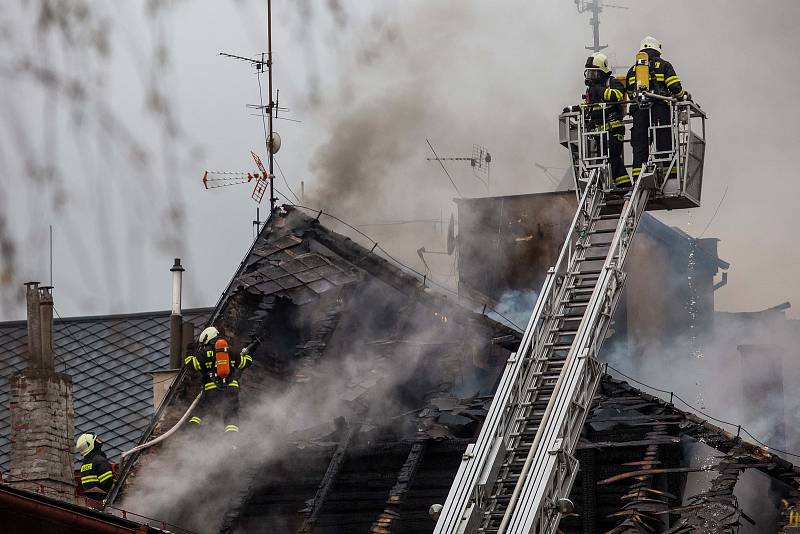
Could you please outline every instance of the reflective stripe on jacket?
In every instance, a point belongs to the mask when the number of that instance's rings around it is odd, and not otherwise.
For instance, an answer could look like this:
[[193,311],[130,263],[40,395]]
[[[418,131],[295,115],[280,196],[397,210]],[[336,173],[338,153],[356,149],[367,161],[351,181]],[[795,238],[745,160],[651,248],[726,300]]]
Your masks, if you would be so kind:
[[[203,386],[204,391],[220,388],[228,387],[239,388],[240,386],[237,374],[233,374],[225,379],[217,376],[215,370],[215,364],[216,358],[213,341],[201,347],[198,349],[198,356],[192,355],[187,355],[184,360],[184,365],[193,370],[201,373]],[[252,365],[253,361],[251,354],[239,354],[231,353],[230,356],[232,370],[240,371]]]

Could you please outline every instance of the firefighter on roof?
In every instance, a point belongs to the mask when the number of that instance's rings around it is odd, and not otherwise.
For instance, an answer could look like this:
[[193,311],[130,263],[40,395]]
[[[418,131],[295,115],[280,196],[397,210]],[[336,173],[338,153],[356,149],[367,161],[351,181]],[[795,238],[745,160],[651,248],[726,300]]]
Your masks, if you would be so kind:
[[[661,57],[662,45],[657,39],[649,36],[641,40],[640,51],[636,62],[627,73],[626,80],[630,100],[636,99],[637,103],[631,104],[630,112],[633,117],[633,124],[631,132],[631,141],[633,153],[632,177],[635,181],[640,175],[642,166],[648,159],[650,142],[649,133],[652,118],[653,125],[669,125],[671,121],[671,111],[669,105],[661,100],[642,98],[640,93],[644,85],[649,93],[677,98],[690,98],[684,89],[671,63]],[[672,151],[672,133],[669,128],[661,128],[656,131],[656,151]],[[649,68],[649,79],[642,80],[637,77],[637,65],[639,68],[638,72],[643,72],[641,67],[646,64]],[[673,166],[670,172],[677,173],[677,167]]]
[[584,96],[587,112],[589,116],[589,127],[594,131],[608,131],[608,152],[612,178],[617,186],[625,186],[630,185],[630,180],[624,165],[623,152],[623,144],[625,129],[623,122],[624,111],[622,102],[625,100],[624,85],[612,75],[606,55],[598,52],[588,57],[585,66],[584,74],[587,91]]
[[199,337],[195,354],[188,354],[185,359],[185,365],[201,374],[204,394],[200,401],[197,413],[190,418],[189,423],[197,428],[201,425],[203,416],[208,416],[210,412],[215,412],[223,418],[225,433],[239,433],[239,376],[241,371],[252,364],[252,359],[247,346],[238,356],[231,353],[228,342],[214,326],[203,329]]
[[80,469],[80,479],[83,492],[89,496],[99,501],[104,501],[114,482],[112,466],[102,449],[102,440],[92,433],[84,433],[76,440],[76,450],[84,460]]

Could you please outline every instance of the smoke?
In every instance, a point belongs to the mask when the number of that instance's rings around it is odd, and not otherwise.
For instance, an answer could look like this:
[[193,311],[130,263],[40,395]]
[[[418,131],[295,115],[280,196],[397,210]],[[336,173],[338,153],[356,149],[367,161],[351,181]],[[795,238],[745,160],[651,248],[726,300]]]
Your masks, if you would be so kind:
[[538,293],[533,290],[511,290],[505,292],[500,299],[495,309],[500,314],[508,318],[516,325],[521,328],[525,328],[530,319],[538,297]]
[[[182,431],[140,469],[130,494],[126,495],[121,507],[141,514],[166,520],[201,533],[217,531],[226,511],[237,503],[255,473],[291,456],[297,448],[314,447],[318,439],[329,442],[341,439],[341,429],[336,430],[335,420],[343,416],[349,424],[362,424],[364,429],[389,427],[396,433],[402,432],[397,416],[423,407],[427,398],[440,392],[449,392],[462,377],[463,370],[454,358],[468,364],[483,344],[473,335],[429,309],[413,304],[408,307],[381,284],[371,283],[357,296],[346,301],[346,311],[330,341],[324,357],[312,371],[308,382],[257,381],[265,372],[256,370],[245,371],[241,380],[245,388],[241,394],[241,433],[235,436],[223,435],[221,421],[203,428],[201,437]],[[377,303],[373,291],[383,291],[384,299]],[[257,480],[265,486],[269,481]]]

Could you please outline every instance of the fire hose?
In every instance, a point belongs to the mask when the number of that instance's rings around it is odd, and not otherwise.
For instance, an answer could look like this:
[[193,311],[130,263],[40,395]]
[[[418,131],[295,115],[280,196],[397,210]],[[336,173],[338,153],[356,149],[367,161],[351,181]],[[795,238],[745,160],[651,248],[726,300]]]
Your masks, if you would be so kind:
[[143,444],[137,446],[121,454],[121,462],[127,456],[139,451],[150,447],[168,438],[182,426],[198,403],[203,395],[203,390],[197,396],[181,418],[173,427],[163,434],[152,440]]
[[[150,447],[166,439],[176,432],[185,422],[200,400],[203,394],[202,390],[197,396],[178,422],[173,427],[163,434],[152,440],[137,446],[121,454],[121,463],[125,458],[125,457],[139,451]],[[242,350],[240,354],[248,354],[263,340],[259,337],[255,337],[254,341]]]

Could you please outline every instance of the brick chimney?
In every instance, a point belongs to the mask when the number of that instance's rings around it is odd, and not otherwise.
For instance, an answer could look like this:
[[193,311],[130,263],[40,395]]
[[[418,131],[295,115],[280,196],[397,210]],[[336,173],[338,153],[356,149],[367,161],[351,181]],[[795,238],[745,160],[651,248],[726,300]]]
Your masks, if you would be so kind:
[[53,303],[51,287],[39,287],[37,282],[30,282],[26,284],[28,336],[27,369],[10,377],[11,443],[9,481],[21,488],[37,492],[66,501],[74,502],[73,452],[74,416],[71,379],[68,375],[55,372],[53,354]]

